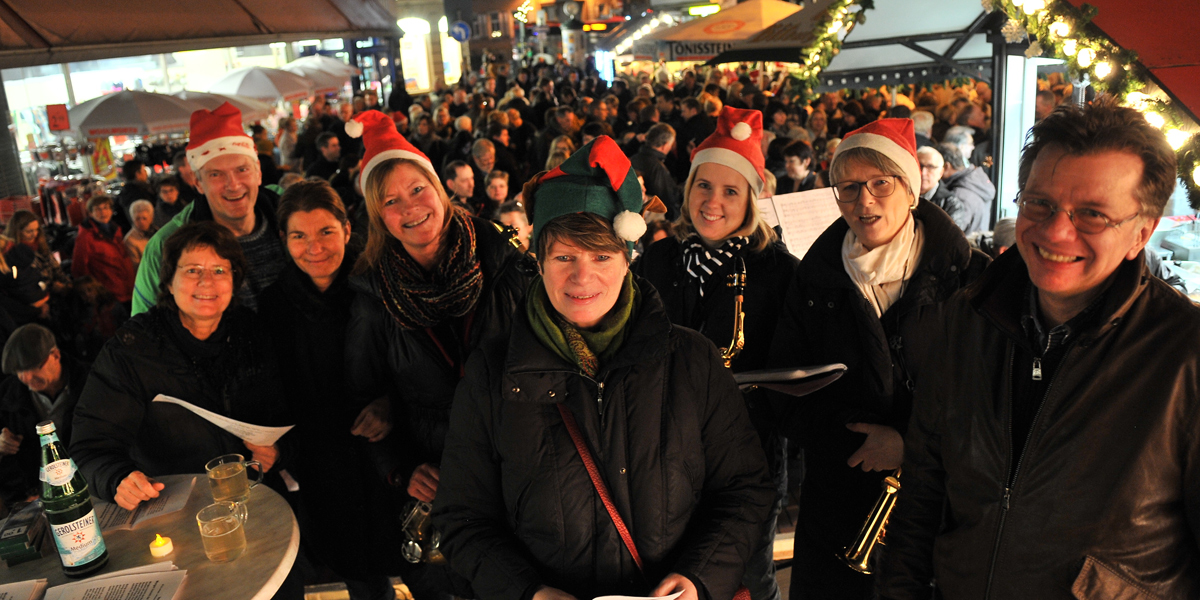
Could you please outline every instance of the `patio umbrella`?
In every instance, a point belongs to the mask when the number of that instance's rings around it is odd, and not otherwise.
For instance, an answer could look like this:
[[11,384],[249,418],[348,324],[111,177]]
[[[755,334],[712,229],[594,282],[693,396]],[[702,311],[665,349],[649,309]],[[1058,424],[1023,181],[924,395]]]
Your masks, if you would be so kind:
[[241,68],[230,72],[209,87],[208,92],[213,93],[239,95],[269,102],[274,102],[279,100],[290,101],[309,96],[314,84],[306,78],[284,70],[255,66]]
[[360,70],[337,59],[320,55],[311,55],[294,60],[284,65],[284,68],[295,67],[307,69],[315,69],[338,75],[343,75],[347,77],[360,74]]
[[227,101],[241,111],[243,118],[243,122],[250,122],[264,119],[269,116],[273,108],[269,103],[242,96],[217,94],[184,90],[173,94],[174,97],[199,106],[199,108],[214,110]]
[[349,80],[349,75],[333,73],[319,68],[307,65],[295,65],[290,63],[282,67],[282,69],[308,79],[313,83],[313,93],[322,94],[336,92],[342,89]]
[[120,91],[90,100],[76,106],[68,111],[69,122],[72,129],[89,138],[104,137],[116,135],[149,135],[188,130],[191,113],[199,107],[169,95],[138,91]]

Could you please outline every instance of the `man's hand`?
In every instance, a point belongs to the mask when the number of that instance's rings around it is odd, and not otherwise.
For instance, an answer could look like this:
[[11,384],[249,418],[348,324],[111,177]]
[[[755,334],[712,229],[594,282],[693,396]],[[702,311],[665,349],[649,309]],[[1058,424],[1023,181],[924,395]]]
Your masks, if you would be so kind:
[[677,600],[699,600],[698,595],[698,591],[693,582],[686,577],[677,573],[672,573],[667,576],[661,581],[659,585],[650,595],[654,597],[666,596],[681,591],[683,592]]
[[13,455],[17,453],[24,436],[14,433],[6,427],[0,430],[0,455]]
[[904,444],[902,436],[894,429],[884,425],[861,423],[850,423],[845,426],[852,431],[865,434],[867,438],[862,445],[847,461],[848,466],[855,467],[861,464],[861,468],[864,472],[875,471],[896,470],[902,466],[904,451]]
[[577,600],[575,597],[559,589],[543,586],[536,592],[532,598],[532,600]]
[[419,500],[426,502],[433,502],[436,496],[438,485],[440,478],[440,470],[436,467],[430,464],[423,464],[416,468],[410,478],[407,490],[409,495]]
[[385,438],[390,432],[392,428],[390,416],[390,401],[385,397],[380,397],[366,406],[360,413],[352,425],[351,434],[364,437],[370,442],[377,442]]
[[252,444],[248,442],[244,442],[244,446],[252,452],[252,460],[258,461],[261,465],[264,474],[270,470],[278,458],[278,445],[266,446],[260,446]]
[[155,482],[139,471],[133,471],[119,485],[114,499],[118,505],[127,510],[134,510],[140,502],[146,501],[159,496],[159,491],[164,488],[165,484]]

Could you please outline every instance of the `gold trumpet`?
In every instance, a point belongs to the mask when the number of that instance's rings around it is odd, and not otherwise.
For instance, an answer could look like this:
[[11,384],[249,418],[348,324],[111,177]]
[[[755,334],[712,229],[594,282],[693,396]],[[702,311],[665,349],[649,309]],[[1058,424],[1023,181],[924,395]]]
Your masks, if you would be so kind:
[[734,309],[734,323],[732,339],[728,347],[724,347],[720,349],[725,368],[731,368],[732,362],[743,349],[745,341],[744,330],[744,320],[745,314],[743,310],[744,294],[746,282],[746,268],[743,260],[739,256],[736,271],[730,275],[730,281],[727,285],[734,289],[735,298]]
[[893,474],[885,478],[881,485],[883,490],[853,543],[839,555],[843,562],[856,571],[870,575],[871,571],[869,564],[871,555],[877,544],[883,545],[888,520],[897,500],[897,494],[901,488],[900,480],[901,469],[897,469]]

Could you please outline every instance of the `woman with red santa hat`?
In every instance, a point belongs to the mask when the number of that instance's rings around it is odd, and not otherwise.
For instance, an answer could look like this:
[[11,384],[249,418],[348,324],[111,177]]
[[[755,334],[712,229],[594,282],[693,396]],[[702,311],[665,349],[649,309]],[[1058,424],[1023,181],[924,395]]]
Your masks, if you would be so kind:
[[[880,119],[846,135],[830,162],[830,178],[842,218],[830,225],[805,254],[789,291],[771,353],[771,366],[843,363],[848,367],[844,377],[799,401],[781,402],[780,422],[786,436],[804,447],[805,478],[797,526],[790,592],[791,600],[807,598],[864,600],[873,597],[873,577],[853,570],[838,558],[851,545],[881,492],[881,482],[900,467],[904,452],[903,434],[908,422],[921,347],[937,340],[923,339],[916,323],[936,305],[975,278],[988,263],[986,255],[971,249],[960,229],[941,209],[919,198],[920,169],[911,119]],[[876,547],[872,564],[887,547]]]
[[[725,107],[720,114],[715,131],[696,148],[685,185],[681,216],[675,224],[676,236],[652,244],[634,266],[634,272],[649,280],[659,291],[671,322],[700,331],[721,349],[734,373],[764,368],[785,294],[798,263],[759,214],[758,199],[763,190],[762,112]],[[754,600],[776,600],[780,597],[773,566],[774,523],[786,491],[786,442],[776,434],[767,401],[760,391],[745,396],[778,490],[771,515],[763,524],[743,581]],[[742,296],[744,346],[735,344],[735,297]],[[740,289],[730,285],[734,278],[741,282]]]
[[[378,111],[365,111],[346,124],[348,135],[363,137],[365,150],[359,181],[369,217],[368,241],[349,282],[358,294],[351,307],[351,319],[347,329],[346,374],[357,409],[365,407],[350,431],[372,442],[389,483],[407,492],[413,501],[432,503],[438,492],[442,454],[456,387],[465,373],[466,360],[482,340],[507,329],[536,267],[498,226],[453,207],[429,159],[400,135],[393,120]],[[418,600],[447,597],[450,593],[470,598],[470,591],[457,587],[447,566],[424,562],[410,566],[402,565],[401,575]]]

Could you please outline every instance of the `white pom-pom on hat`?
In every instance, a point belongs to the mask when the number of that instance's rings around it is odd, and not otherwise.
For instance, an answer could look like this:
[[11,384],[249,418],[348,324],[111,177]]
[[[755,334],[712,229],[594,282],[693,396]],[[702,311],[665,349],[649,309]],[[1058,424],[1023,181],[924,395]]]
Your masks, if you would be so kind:
[[647,227],[644,217],[640,214],[629,211],[623,211],[617,214],[613,220],[613,228],[618,237],[629,242],[636,242],[645,234]]
[[743,141],[749,138],[752,132],[751,126],[745,122],[738,122],[732,129],[730,135],[736,140]]
[[344,126],[346,134],[352,138],[358,138],[363,135],[364,127],[362,122],[357,120],[351,120],[346,122]]

